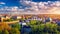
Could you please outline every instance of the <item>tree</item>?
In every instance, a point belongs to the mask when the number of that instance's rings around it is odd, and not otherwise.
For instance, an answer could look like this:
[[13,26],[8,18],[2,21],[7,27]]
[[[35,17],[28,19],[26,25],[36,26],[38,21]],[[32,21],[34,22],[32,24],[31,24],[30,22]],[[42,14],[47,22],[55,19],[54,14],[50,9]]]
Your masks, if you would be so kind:
[[8,30],[4,30],[3,33],[4,34],[9,34]]
[[13,28],[10,30],[10,34],[20,34],[20,32],[17,28]]
[[18,28],[16,29],[21,30],[21,25],[18,23],[14,23],[16,24],[12,24],[11,27],[14,28]]
[[49,22],[49,23],[44,24],[47,26],[45,27],[49,29],[47,29],[48,31],[48,33],[55,34],[58,32],[57,29],[57,24],[53,24]]
[[31,25],[35,25],[37,21],[35,20],[31,20],[30,23]]
[[1,26],[2,30],[6,30],[4,29],[10,30],[11,28],[7,23],[3,22],[2,24],[1,22]]
[[2,34],[2,30],[0,30],[0,34]]

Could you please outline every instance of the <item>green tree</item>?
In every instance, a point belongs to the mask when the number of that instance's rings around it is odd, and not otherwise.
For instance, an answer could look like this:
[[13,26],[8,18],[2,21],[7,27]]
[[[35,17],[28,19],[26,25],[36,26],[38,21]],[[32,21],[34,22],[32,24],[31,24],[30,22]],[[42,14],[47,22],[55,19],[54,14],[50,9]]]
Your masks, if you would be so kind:
[[30,23],[30,25],[35,25],[37,21],[35,20],[31,20]]
[[44,27],[45,29],[45,24],[40,24],[39,26],[39,30],[42,31],[43,31]]
[[10,32],[10,34],[20,34],[20,31],[16,28],[12,28]]
[[9,34],[8,30],[4,30],[3,33],[4,34]]
[[14,28],[18,28],[16,29],[21,30],[21,25],[18,23],[13,24],[11,25],[13,29]]
[[55,34],[58,32],[57,29],[57,24],[53,24],[49,22],[49,23],[44,24],[47,26],[45,27],[49,29],[47,29],[48,31],[48,32],[52,34],[52,32]]
[[0,30],[0,34],[2,34],[2,30]]

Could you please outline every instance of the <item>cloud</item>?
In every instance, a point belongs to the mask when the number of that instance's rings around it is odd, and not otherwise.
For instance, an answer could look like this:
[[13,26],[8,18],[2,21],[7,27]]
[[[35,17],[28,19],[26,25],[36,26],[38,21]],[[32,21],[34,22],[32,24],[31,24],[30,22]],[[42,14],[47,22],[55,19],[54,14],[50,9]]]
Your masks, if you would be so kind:
[[3,10],[12,11],[17,11],[18,9],[18,7],[16,6],[10,7],[6,6],[2,8]]
[[2,5],[6,4],[4,2],[0,2],[0,4],[4,4]]
[[[46,2],[36,2],[30,1],[24,0],[26,1],[20,1],[20,3],[24,6],[21,6],[20,7],[20,8],[16,6],[10,7],[5,7],[0,9],[0,11],[6,11],[7,13],[7,11],[12,14],[16,14],[15,13],[17,14],[60,14],[60,1],[56,1],[54,2],[50,1]],[[27,7],[23,8],[21,7],[26,6]],[[14,13],[12,12],[16,12]]]
[[54,1],[56,2],[51,1],[45,2],[38,2],[28,1],[24,1],[23,0],[22,5],[28,6],[32,6],[30,8],[26,9],[25,9],[28,13],[28,11],[32,12],[36,12],[38,15],[38,13],[43,14],[60,14],[59,10],[60,12],[60,1]]

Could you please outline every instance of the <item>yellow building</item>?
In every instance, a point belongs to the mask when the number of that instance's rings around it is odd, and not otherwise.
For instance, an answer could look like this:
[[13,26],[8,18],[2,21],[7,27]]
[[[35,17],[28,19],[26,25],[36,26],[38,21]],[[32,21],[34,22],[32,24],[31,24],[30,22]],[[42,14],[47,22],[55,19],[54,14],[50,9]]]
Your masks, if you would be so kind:
[[7,17],[2,16],[3,17],[0,17],[2,23],[4,19],[5,20],[10,19],[10,17],[6,16]]
[[19,16],[13,16],[10,18],[15,19],[21,19],[23,17]]

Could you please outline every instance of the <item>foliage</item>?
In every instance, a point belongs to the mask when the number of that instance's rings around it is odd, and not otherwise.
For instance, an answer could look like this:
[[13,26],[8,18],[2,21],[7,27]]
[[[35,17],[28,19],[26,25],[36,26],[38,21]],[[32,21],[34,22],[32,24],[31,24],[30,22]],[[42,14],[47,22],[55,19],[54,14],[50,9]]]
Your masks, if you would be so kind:
[[16,29],[21,30],[21,25],[18,23],[14,23],[16,24],[11,24],[12,29],[13,28],[18,28]]
[[[52,24],[51,22],[47,22],[46,24],[41,23],[39,26],[39,24],[35,25],[37,24],[33,25],[30,25],[32,30],[31,33],[32,34],[49,34],[47,33],[52,34],[59,34],[60,29],[57,24]],[[40,22],[39,21],[39,23],[40,23]],[[57,29],[58,29],[58,30],[57,31]]]
[[17,28],[13,28],[10,30],[10,34],[20,34],[20,32]]
[[7,22],[19,20],[17,19],[13,19],[9,18],[11,19],[3,20],[3,22]]
[[2,34],[2,30],[0,30],[0,34]]
[[6,23],[5,24],[4,22],[0,24],[0,34],[20,34],[20,25],[17,23],[12,25],[15,27],[13,27],[11,26]]
[[10,30],[12,28],[6,23],[2,22],[0,26],[0,30],[6,30],[4,29]]
[[[31,34],[60,34],[60,26],[59,26],[55,23],[48,22],[44,23],[41,21],[34,20],[30,20],[29,24],[26,26],[30,26],[31,28],[31,32],[28,33]],[[2,33],[5,34],[20,34],[21,30],[21,25],[18,23],[8,25],[7,23],[1,23],[0,28],[0,34],[2,34]],[[23,22],[25,19],[22,19]],[[3,33],[3,32],[4,32],[5,33]]]
[[8,30],[4,30],[3,33],[4,34],[9,34]]
[[31,20],[30,23],[31,25],[35,25],[37,21],[35,20]]

